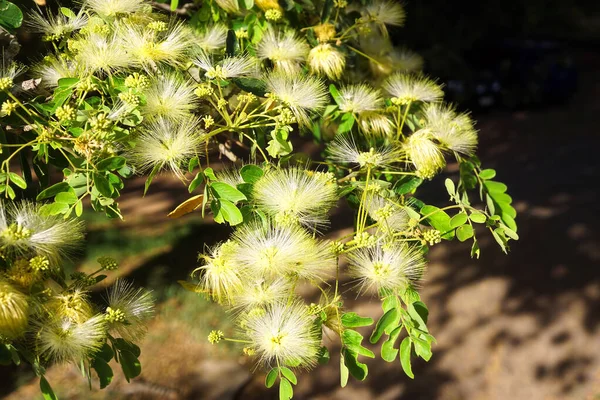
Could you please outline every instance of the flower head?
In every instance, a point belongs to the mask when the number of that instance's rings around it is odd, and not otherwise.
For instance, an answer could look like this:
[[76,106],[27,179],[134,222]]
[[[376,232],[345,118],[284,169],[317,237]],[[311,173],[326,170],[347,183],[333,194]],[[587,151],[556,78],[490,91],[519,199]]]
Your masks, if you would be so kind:
[[4,279],[0,279],[0,335],[9,339],[13,339],[23,335],[27,327],[29,310],[29,306],[27,296],[21,292],[13,285]]
[[24,72],[25,68],[21,66],[14,62],[8,62],[2,57],[0,68],[0,92],[9,90],[13,87],[15,78]]
[[425,261],[417,248],[412,248],[402,244],[389,248],[385,248],[380,245],[373,247],[366,247],[358,249],[349,253],[348,258],[349,270],[351,275],[358,280],[358,284],[361,292],[372,288],[381,289],[387,289],[396,292],[406,288],[408,285],[412,285],[422,277],[425,267]]
[[398,26],[404,25],[406,14],[402,5],[398,2],[394,0],[374,0],[365,7],[364,13],[369,19],[380,27],[381,31],[384,35],[387,35],[387,31],[385,25]]
[[239,10],[239,5],[237,0],[216,0],[217,3],[219,7],[220,7],[228,13],[235,14],[239,13],[240,9]]
[[142,172],[147,172],[154,169],[158,171],[169,170],[181,179],[185,178],[183,165],[198,154],[199,147],[205,140],[205,135],[199,127],[200,120],[194,117],[179,122],[175,122],[164,118],[160,118],[144,126],[135,146],[127,152],[133,164]]
[[317,354],[320,344],[320,338],[314,327],[314,317],[310,315],[307,308],[301,304],[293,304],[289,306],[281,304],[277,304],[267,308],[265,313],[247,320],[245,330],[248,339],[252,342],[251,346],[259,359],[259,363],[268,366],[297,366],[305,368],[309,368],[315,365],[317,360]]
[[252,224],[241,227],[234,234],[234,240],[239,246],[234,257],[236,264],[248,267],[248,272],[259,278],[271,279],[294,276],[310,280],[322,280],[335,266],[335,257],[330,248],[326,243],[314,239],[310,234],[300,227],[295,225],[280,225],[269,223],[268,225]]
[[339,106],[342,112],[361,113],[369,111],[374,111],[382,107],[383,103],[380,92],[367,84],[362,84],[350,85],[341,87],[339,91],[341,102]]
[[250,310],[259,307],[264,307],[278,303],[284,302],[289,298],[291,287],[291,282],[283,278],[278,278],[274,280],[259,279],[254,282],[248,282],[248,284],[242,286],[240,291],[234,298],[233,304],[236,309]]
[[364,134],[368,137],[385,137],[391,135],[395,129],[393,121],[386,115],[376,112],[370,112],[366,111],[359,114],[358,123]]
[[57,87],[59,79],[76,76],[77,64],[67,60],[53,56],[46,56],[43,61],[32,68],[32,73],[33,77],[41,79],[40,86],[47,89],[51,89]]
[[300,64],[305,61],[308,53],[310,49],[306,41],[302,39],[293,31],[281,32],[277,33],[273,29],[269,29],[264,35],[258,45],[257,52],[257,56],[261,59],[268,59],[273,63],[275,70],[280,70],[284,73],[289,74],[296,74],[300,72]]
[[375,221],[379,223],[380,228],[386,231],[405,231],[409,225],[410,217],[406,210],[397,206],[385,198],[378,195],[375,195],[368,204],[368,212],[370,217]]
[[437,144],[433,141],[434,137],[429,129],[422,129],[409,136],[403,144],[403,147],[408,157],[415,167],[417,175],[425,179],[431,179],[446,165],[444,157]]
[[48,321],[38,322],[38,332],[36,337],[38,342],[38,349],[41,356],[47,359],[51,359],[57,362],[74,362],[76,363],[100,350],[104,342],[106,335],[106,328],[104,315],[99,314],[83,322],[75,322],[71,320],[57,317],[53,317]]
[[279,72],[275,72],[266,76],[267,87],[271,95],[281,102],[290,109],[300,124],[306,126],[310,124],[310,118],[311,114],[319,111],[327,104],[328,98],[325,86],[321,80],[312,76],[302,75],[290,75]]
[[415,75],[398,73],[389,77],[385,82],[383,86],[386,91],[392,96],[392,102],[395,104],[405,104],[418,101],[425,102],[430,102],[439,101],[443,96],[443,92],[440,86],[432,80],[421,75]]
[[237,56],[227,57],[217,63],[208,55],[204,53],[200,53],[194,61],[194,64],[205,71],[205,76],[210,79],[225,80],[225,79],[250,76],[256,73],[256,60],[247,55],[243,56]]
[[221,49],[225,47],[226,43],[227,31],[227,27],[221,24],[217,24],[207,28],[205,32],[196,35],[192,37],[192,41],[196,44],[205,52],[211,53]]
[[145,91],[146,99],[146,103],[142,108],[142,114],[151,120],[159,118],[163,118],[179,122],[190,118],[192,112],[197,106],[198,100],[194,93],[195,87],[190,81],[173,74],[159,75],[153,80],[150,87]]
[[85,4],[90,9],[101,16],[106,17],[110,17],[122,14],[128,14],[137,12],[142,10],[146,4],[146,0],[87,0]]
[[64,257],[68,256],[70,252],[78,248],[83,239],[83,223],[76,219],[65,219],[61,216],[41,216],[40,211],[40,205],[24,202],[7,205],[0,203],[0,247],[4,253],[13,256],[33,256],[37,255],[46,256],[52,264]]
[[424,115],[426,122],[426,127],[430,130],[433,137],[440,142],[441,145],[450,150],[467,155],[472,155],[476,149],[478,141],[477,133],[472,120],[467,113],[462,113],[458,114],[453,107],[442,104],[428,104],[424,110]]
[[327,147],[327,158],[337,164],[357,164],[362,168],[388,168],[392,164],[397,161],[399,153],[397,149],[388,146],[379,148],[363,146],[357,144],[354,137],[349,135],[337,135],[333,141]]
[[154,314],[154,301],[150,292],[142,288],[135,288],[133,285],[122,280],[117,280],[114,285],[110,288],[106,299],[107,307],[105,316],[107,327],[110,332],[130,341],[136,341],[142,338],[145,334],[147,330],[147,324]]
[[327,213],[335,204],[337,200],[337,187],[335,180],[325,174],[312,171],[297,167],[271,169],[255,183],[253,190],[253,197],[255,202],[261,209],[281,223],[299,223],[307,227],[317,227],[327,224]]
[[335,80],[340,78],[344,70],[346,64],[345,55],[335,47],[332,44],[324,43],[316,46],[309,52],[308,59],[308,64],[311,70],[315,73]]
[[202,265],[193,272],[199,272],[200,282],[200,287],[205,291],[209,293],[212,298],[220,303],[233,303],[233,298],[244,289],[243,279],[244,267],[239,265],[235,262],[235,257],[238,247],[237,243],[231,241],[227,241],[210,249],[208,253],[200,256],[200,260],[204,261]]
[[90,74],[99,73],[107,74],[119,70],[128,68],[134,65],[134,60],[132,55],[126,51],[123,40],[116,32],[108,35],[93,33],[82,38],[75,58],[78,65],[85,71]]
[[26,23],[33,32],[43,34],[46,40],[59,40],[64,37],[64,35],[69,34],[84,27],[88,21],[88,17],[85,8],[81,8],[78,14],[72,14],[72,16],[68,16],[61,12],[55,14],[53,13],[49,13],[45,16],[40,13],[42,12],[33,12],[29,14],[29,17]]

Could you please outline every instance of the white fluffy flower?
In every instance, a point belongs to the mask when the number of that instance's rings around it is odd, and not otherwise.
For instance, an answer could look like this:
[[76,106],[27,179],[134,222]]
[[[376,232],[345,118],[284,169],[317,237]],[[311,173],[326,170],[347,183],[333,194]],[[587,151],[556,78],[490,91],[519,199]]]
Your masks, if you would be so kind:
[[339,90],[341,103],[339,107],[342,112],[361,113],[369,111],[374,111],[381,108],[383,104],[383,101],[380,92],[376,89],[367,84],[361,84],[342,86]]
[[398,73],[391,76],[384,82],[383,87],[392,97],[392,102],[396,99],[402,103],[415,102],[413,101],[432,102],[439,101],[443,96],[443,91],[439,85],[434,81],[422,75],[417,75]]
[[19,203],[5,204],[0,204],[0,247],[4,253],[13,256],[25,256],[38,255],[45,256],[53,263],[64,257],[69,255],[71,251],[79,247],[83,239],[83,223],[76,219],[65,219],[61,216],[40,216],[40,205],[23,201]]
[[316,172],[296,167],[283,169],[283,168],[270,170],[255,183],[253,190],[253,198],[255,202],[261,209],[281,223],[299,223],[307,227],[318,227],[326,224],[328,211],[334,206],[337,200],[337,186],[334,179],[326,174]]
[[381,228],[385,231],[405,231],[408,227],[410,217],[404,208],[402,208],[383,197],[375,195],[368,204],[368,211],[369,215],[374,221],[378,222]]
[[142,10],[145,5],[147,4],[145,0],[87,0],[85,3],[88,8],[100,15],[104,17],[110,17],[119,14],[125,14],[134,13]]
[[237,243],[232,241],[228,241],[211,248],[208,253],[200,256],[200,260],[204,261],[202,265],[193,272],[198,272],[200,280],[200,287],[209,294],[212,298],[220,303],[233,303],[234,296],[241,292],[244,286],[242,275],[246,269],[244,265],[238,265],[235,261],[235,257],[238,247]]
[[446,165],[444,157],[438,145],[433,141],[434,137],[432,133],[429,129],[422,129],[409,136],[403,144],[403,147],[408,157],[415,167],[417,175],[424,179],[431,179]]
[[34,67],[32,73],[33,76],[41,79],[40,86],[47,89],[51,89],[57,87],[59,79],[77,76],[77,65],[73,62],[52,56],[47,56],[44,61]]
[[217,24],[207,28],[205,32],[196,35],[192,38],[193,42],[199,46],[203,51],[208,52],[214,52],[223,48],[226,46],[227,31],[227,27],[221,24]]
[[73,17],[67,17],[63,12],[55,13],[48,13],[46,17],[38,12],[33,12],[28,15],[29,17],[26,21],[26,23],[33,32],[42,34],[51,40],[58,40],[66,34],[73,32],[80,29],[86,25],[88,21],[88,16],[84,7]]
[[284,33],[280,32],[276,32],[270,28],[264,35],[258,45],[257,52],[258,57],[262,59],[269,59],[273,64],[276,69],[288,74],[296,74],[300,72],[300,64],[305,61],[308,53],[310,49],[306,41],[302,39],[293,31],[288,31]]
[[154,301],[150,292],[142,288],[135,288],[133,285],[122,280],[117,280],[113,286],[109,289],[106,301],[108,306],[106,310],[105,318],[107,322],[107,326],[110,332],[130,341],[136,341],[142,338],[146,334],[148,321],[154,316]]
[[327,146],[327,158],[337,164],[357,164],[362,168],[388,168],[394,163],[398,161],[399,155],[399,151],[393,147],[388,146],[367,148],[356,143],[354,137],[349,135],[337,135],[333,141]]
[[362,248],[353,251],[348,254],[349,273],[358,280],[358,284],[361,292],[372,288],[379,289],[387,289],[395,292],[403,290],[409,285],[415,284],[423,275],[425,267],[425,261],[418,248],[411,248],[403,244],[399,244],[392,248],[384,248],[380,245]]
[[255,59],[247,55],[241,56],[226,57],[219,62],[215,62],[213,58],[207,54],[201,52],[194,61],[194,64],[201,69],[205,71],[205,76],[211,79],[218,79],[222,80],[230,78],[253,76],[257,70],[257,64]]
[[310,50],[308,57],[308,65],[313,73],[327,77],[334,80],[340,78],[343,73],[346,63],[345,55],[342,52],[332,45],[328,43],[320,44]]
[[10,283],[4,279],[0,279],[0,336],[12,339],[23,335],[26,329],[28,321],[29,307],[27,296],[18,290]]
[[201,144],[205,141],[206,137],[200,127],[200,120],[194,117],[188,119],[177,122],[163,118],[158,119],[144,126],[135,146],[127,152],[131,161],[141,172],[148,172],[156,168],[157,171],[168,170],[183,180],[188,161],[199,153]]
[[86,37],[80,44],[75,59],[77,63],[82,69],[91,74],[98,73],[102,73],[106,74],[133,66],[134,60],[131,54],[126,51],[123,40],[115,33],[107,35],[97,34],[93,33]]
[[307,126],[310,124],[310,116],[324,108],[328,101],[328,97],[325,86],[321,80],[312,76],[300,75],[292,75],[281,73],[273,73],[266,76],[265,80],[270,94],[280,101],[291,110],[299,124]]
[[432,135],[446,148],[467,155],[471,155],[475,152],[478,142],[478,136],[472,120],[467,113],[457,113],[453,107],[442,104],[428,104],[424,111],[424,115],[426,122],[426,127],[430,130]]
[[305,368],[309,368],[315,365],[317,360],[317,354],[320,344],[318,333],[314,328],[314,317],[309,314],[305,306],[300,304],[294,304],[289,306],[278,304],[266,309],[264,314],[249,318],[245,327],[245,333],[251,342],[251,346],[255,350],[261,364],[268,366],[297,366]]
[[198,104],[198,99],[194,93],[195,88],[192,82],[174,74],[158,75],[152,82],[151,86],[145,91],[146,103],[141,109],[142,113],[147,119],[151,120],[159,118],[165,118],[174,121],[181,121],[190,118],[192,111],[195,110]]

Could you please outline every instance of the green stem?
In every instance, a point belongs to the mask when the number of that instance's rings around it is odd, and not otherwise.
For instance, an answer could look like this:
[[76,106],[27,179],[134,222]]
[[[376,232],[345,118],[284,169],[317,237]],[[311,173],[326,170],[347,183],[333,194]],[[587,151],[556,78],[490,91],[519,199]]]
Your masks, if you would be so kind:
[[401,124],[399,125],[397,133],[397,140],[399,140],[401,135],[402,135],[402,130],[406,120],[412,101],[409,101],[406,106],[406,109],[402,118]]

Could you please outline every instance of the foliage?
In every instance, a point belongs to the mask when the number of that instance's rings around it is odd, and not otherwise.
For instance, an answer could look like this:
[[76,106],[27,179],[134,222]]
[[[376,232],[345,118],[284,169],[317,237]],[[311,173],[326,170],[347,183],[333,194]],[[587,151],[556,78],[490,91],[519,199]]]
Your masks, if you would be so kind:
[[[218,0],[180,9],[177,0],[169,4],[172,11],[189,15],[187,23],[170,19],[141,0],[92,0],[79,10],[60,8],[58,14],[30,14],[25,23],[52,45],[49,55],[28,71],[30,79],[19,82],[25,68],[5,59],[0,74],[2,137],[1,194],[9,201],[36,191],[39,215],[57,222],[82,215],[84,201],[109,217],[123,218],[117,203],[127,179],[135,173],[146,175],[145,194],[158,173],[169,172],[186,184],[192,196],[169,214],[173,218],[198,210],[204,215],[209,209],[215,222],[235,227],[230,239],[207,250],[193,274],[198,286],[185,283],[184,288],[200,292],[232,312],[240,337],[230,338],[217,329],[208,336],[212,344],[225,340],[243,344],[243,353],[267,370],[266,387],[279,383],[280,399],[291,399],[298,373],[330,360],[332,350],[321,345],[324,331],[339,337],[341,386],[346,386],[349,376],[363,381],[369,373],[363,358],[374,358],[361,332],[375,322],[348,309],[339,283],[346,275],[354,279],[358,295],[378,294],[383,312],[368,339],[372,345],[381,342],[381,357],[390,363],[398,358],[405,373],[412,378],[411,357],[431,359],[434,339],[427,327],[428,311],[417,290],[425,272],[428,249],[444,240],[472,241],[472,256],[480,256],[476,226],[489,231],[505,253],[510,240],[517,240],[516,213],[505,184],[494,180],[496,171],[483,168],[475,154],[478,135],[470,116],[442,102],[443,90],[435,81],[418,72],[423,62],[419,55],[392,46],[387,29],[404,24],[403,6],[393,1],[244,1]],[[122,338],[102,335],[81,358],[86,371],[96,370],[103,388],[113,375],[107,363],[113,357],[120,362],[127,380],[140,374],[139,349],[126,339],[138,340],[144,331],[114,326]],[[449,158],[460,166],[459,181],[444,181],[451,204],[440,207],[423,203],[417,196],[420,186],[443,171]],[[325,237],[329,214],[343,197],[355,211],[354,232],[334,241]],[[297,151],[298,136],[308,136],[324,148],[323,161],[311,160]],[[110,304],[100,326],[131,320],[143,325],[149,314],[136,319]],[[118,284],[116,290],[127,294],[119,304],[148,301],[144,294]],[[314,304],[299,295],[299,285],[310,285],[322,296]],[[222,170],[209,161],[216,151],[232,163]],[[23,234],[19,223],[5,226],[6,235]],[[52,166],[65,177],[54,185],[50,181]],[[23,254],[8,253],[7,270]],[[41,379],[42,392],[49,393],[48,381]]]

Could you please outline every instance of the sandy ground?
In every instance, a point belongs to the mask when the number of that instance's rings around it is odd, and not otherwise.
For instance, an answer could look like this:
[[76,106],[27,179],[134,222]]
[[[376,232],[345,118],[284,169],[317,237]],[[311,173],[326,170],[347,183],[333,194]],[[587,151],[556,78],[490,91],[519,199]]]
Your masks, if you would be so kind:
[[[600,399],[600,205],[597,192],[600,179],[600,162],[596,147],[600,143],[598,127],[600,111],[600,63],[591,57],[582,76],[580,92],[568,105],[539,111],[499,112],[477,117],[482,142],[480,154],[485,166],[498,169],[497,179],[506,183],[519,211],[518,221],[521,240],[513,244],[510,255],[504,256],[489,236],[481,234],[482,257],[478,260],[469,259],[469,244],[447,243],[436,246],[430,254],[430,264],[422,295],[430,310],[430,330],[437,339],[432,361],[414,363],[415,380],[408,379],[402,372],[398,362],[388,364],[380,360],[367,360],[370,371],[367,382],[352,381],[346,389],[339,389],[338,358],[333,356],[330,364],[302,376],[295,393],[298,399],[390,400],[395,399],[489,400]],[[126,385],[118,377],[112,390],[82,395],[78,388],[67,398],[212,399],[276,399],[277,391],[265,391],[261,374],[251,378],[247,371],[251,368],[229,353],[209,348],[202,338],[187,334],[186,325],[171,325],[167,315],[154,323],[151,334],[142,346],[144,373],[134,384]],[[184,279],[194,266],[196,251],[227,234],[224,227],[212,225],[204,227],[161,254],[144,261],[131,274],[141,284],[158,265],[163,269],[162,280]],[[140,201],[140,184],[123,196],[123,215],[137,215],[122,223],[122,229],[152,229],[160,226],[166,213],[186,196],[186,191],[170,179],[159,179],[148,197]],[[81,379],[73,368],[63,367],[51,371],[49,377],[64,385]],[[426,201],[441,204],[446,200],[432,193],[444,191],[441,177],[430,184],[424,195]],[[34,398],[38,395],[36,381],[23,386],[6,399]],[[378,304],[362,301],[354,305],[359,312],[377,318],[380,312]],[[343,226],[347,219],[345,215],[335,215],[334,226]],[[198,324],[215,324],[219,321],[197,321]]]

